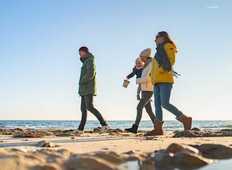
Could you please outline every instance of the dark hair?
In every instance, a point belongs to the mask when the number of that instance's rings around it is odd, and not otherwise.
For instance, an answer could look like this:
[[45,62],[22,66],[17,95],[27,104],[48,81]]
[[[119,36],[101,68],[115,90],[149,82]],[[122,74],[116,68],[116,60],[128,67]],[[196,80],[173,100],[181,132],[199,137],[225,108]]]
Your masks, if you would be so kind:
[[83,51],[84,52],[89,53],[89,49],[87,47],[83,46],[79,48],[79,51]]
[[157,37],[163,37],[165,40],[165,44],[167,42],[172,44],[176,47],[175,43],[173,41],[170,37],[168,33],[165,31],[160,31],[162,32],[158,32]]

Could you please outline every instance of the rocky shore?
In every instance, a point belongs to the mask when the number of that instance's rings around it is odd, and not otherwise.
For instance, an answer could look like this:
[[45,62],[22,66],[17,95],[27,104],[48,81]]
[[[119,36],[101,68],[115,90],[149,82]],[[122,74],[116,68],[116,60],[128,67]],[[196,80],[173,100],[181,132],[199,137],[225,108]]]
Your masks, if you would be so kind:
[[[81,134],[74,130],[40,129],[0,129],[1,148],[0,151],[0,169],[3,170],[172,170],[176,169],[185,170],[202,169],[207,168],[207,170],[224,160],[232,160],[232,129],[202,130],[195,128],[189,131],[182,131],[170,132],[164,136],[152,137],[144,137],[143,131],[136,135],[125,132],[119,129],[115,129],[104,132],[96,131],[91,131]],[[227,170],[225,166],[223,169]]]
[[[111,151],[100,151],[92,153],[80,154],[76,154],[64,149],[52,150],[48,149],[44,149],[33,151],[24,152],[24,151],[16,149],[0,149],[0,165],[2,170],[72,170],[95,170],[99,169],[104,170],[123,170],[129,169],[152,170],[172,169],[177,168],[185,170],[186,169],[193,169],[200,168],[213,163],[218,160],[232,158],[232,148],[223,145],[211,144],[205,144],[197,146],[182,145],[174,143],[163,150],[159,150],[148,153],[143,153],[135,152],[131,151],[119,154],[115,152]],[[127,166],[132,163],[134,168]]]
[[[94,131],[85,131],[85,133],[84,134],[80,133],[76,130],[72,129],[68,130],[52,129],[20,129],[22,128],[8,129],[0,128],[0,135],[10,135],[16,138],[39,138],[49,136],[63,137],[72,136],[83,136],[97,134],[101,134],[115,136],[128,136],[132,135],[120,129],[110,129],[106,131],[102,132],[97,129],[92,130]],[[169,135],[175,138],[182,137],[221,137],[232,136],[232,129],[220,129],[214,130],[193,128],[192,130],[184,131],[175,131],[172,133]],[[134,136],[143,136],[145,132],[146,131],[138,131],[140,132]]]

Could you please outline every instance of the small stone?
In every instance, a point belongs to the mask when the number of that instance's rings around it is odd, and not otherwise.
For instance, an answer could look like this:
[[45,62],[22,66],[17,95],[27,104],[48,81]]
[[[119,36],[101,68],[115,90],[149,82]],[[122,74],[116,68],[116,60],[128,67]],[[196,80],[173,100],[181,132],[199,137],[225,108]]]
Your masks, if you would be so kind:
[[37,147],[50,147],[48,148],[52,147],[56,147],[56,146],[49,142],[44,140],[43,140],[41,141],[40,141],[37,143]]
[[135,152],[131,150],[132,151],[125,152],[122,154],[129,154],[127,155],[135,154]]
[[71,140],[75,140],[75,136],[71,136]]
[[151,136],[145,136],[145,140],[157,140],[157,137]]
[[128,133],[122,133],[122,136],[127,137],[132,135]]

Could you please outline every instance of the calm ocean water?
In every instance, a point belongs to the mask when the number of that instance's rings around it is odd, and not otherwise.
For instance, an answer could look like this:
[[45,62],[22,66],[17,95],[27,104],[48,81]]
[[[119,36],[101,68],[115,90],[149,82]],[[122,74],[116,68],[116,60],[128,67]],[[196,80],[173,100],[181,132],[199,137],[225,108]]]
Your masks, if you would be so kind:
[[[79,122],[80,121],[73,121],[67,120],[63,121],[49,120],[0,120],[0,128],[31,128],[35,129],[44,128],[49,128],[70,129],[74,129],[78,128]],[[232,128],[232,121],[193,121],[193,127],[209,129],[224,128]],[[109,124],[111,128],[118,128],[122,129],[130,127],[133,123],[135,121],[108,121]],[[174,121],[165,121],[164,128],[169,131],[177,130],[182,129],[182,128],[181,124],[177,121],[173,120]],[[97,122],[99,121],[92,120],[88,120],[86,126],[86,130],[90,130],[96,127],[100,126],[101,125]],[[151,121],[141,121],[140,125],[140,129],[143,130],[147,130],[152,128],[153,127]]]

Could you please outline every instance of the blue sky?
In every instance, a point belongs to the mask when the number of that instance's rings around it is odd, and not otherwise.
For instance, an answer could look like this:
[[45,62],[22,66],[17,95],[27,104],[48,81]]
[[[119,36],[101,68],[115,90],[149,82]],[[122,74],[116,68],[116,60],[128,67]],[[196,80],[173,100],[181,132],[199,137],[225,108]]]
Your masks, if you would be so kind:
[[[157,1],[151,0],[142,1],[136,0],[121,0],[115,1],[104,0],[94,1],[90,0],[80,1],[44,0],[38,1],[20,0],[1,0],[0,5],[0,55],[1,59],[0,66],[0,119],[57,119],[74,120],[79,119],[81,114],[79,110],[80,100],[77,93],[80,69],[81,65],[78,54],[78,48],[83,45],[87,45],[96,57],[98,86],[98,95],[95,99],[96,104],[108,120],[116,119],[121,120],[134,120],[136,112],[136,87],[134,79],[127,90],[122,87],[122,81],[126,74],[130,72],[136,58],[141,50],[148,47],[154,49],[154,37],[157,32],[163,30],[168,31],[176,42],[179,50],[175,69],[183,75],[176,82],[171,101],[187,114],[192,115],[194,119],[232,119],[231,109],[232,83],[231,75],[232,71],[231,46],[232,42],[232,12],[232,1],[228,0],[162,0]],[[171,113],[165,112],[165,119],[174,119]],[[145,112],[142,119],[148,119]],[[93,115],[89,115],[89,119],[94,119]]]

